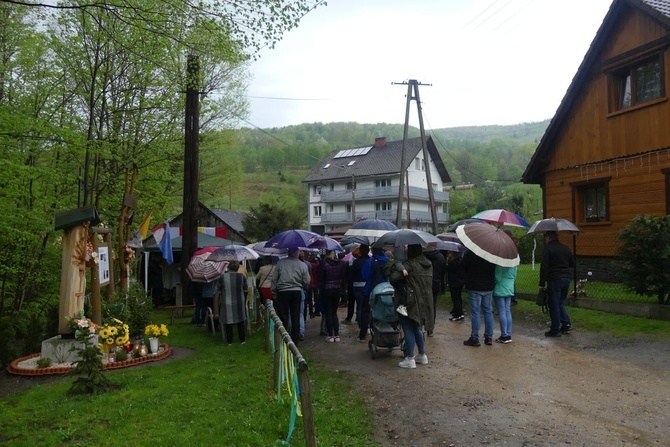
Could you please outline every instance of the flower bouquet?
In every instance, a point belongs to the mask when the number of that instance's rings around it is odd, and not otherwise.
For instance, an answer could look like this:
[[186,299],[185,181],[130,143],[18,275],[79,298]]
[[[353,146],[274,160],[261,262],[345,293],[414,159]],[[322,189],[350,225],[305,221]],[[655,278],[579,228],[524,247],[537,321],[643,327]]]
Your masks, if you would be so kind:
[[145,327],[145,335],[151,337],[168,336],[169,332],[165,324],[160,325],[152,324]]
[[71,317],[69,316],[64,317],[67,319],[69,329],[73,332],[76,339],[80,341],[90,336],[95,334],[97,329],[100,328],[93,321],[85,317],[83,309],[78,316]]
[[118,346],[124,347],[129,344],[129,329],[128,325],[115,318],[101,327],[98,333],[100,342],[99,346],[104,353],[109,353],[110,349],[114,348]]

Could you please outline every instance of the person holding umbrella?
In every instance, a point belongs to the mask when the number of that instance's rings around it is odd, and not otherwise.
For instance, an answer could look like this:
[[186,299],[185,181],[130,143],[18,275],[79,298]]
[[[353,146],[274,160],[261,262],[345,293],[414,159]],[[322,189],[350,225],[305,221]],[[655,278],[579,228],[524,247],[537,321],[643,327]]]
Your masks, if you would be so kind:
[[303,291],[310,283],[310,278],[308,269],[304,262],[299,259],[299,248],[288,248],[288,257],[280,260],[276,265],[273,273],[271,287],[275,300],[277,310],[277,314],[284,325],[290,330],[290,334],[294,343],[298,343],[300,336],[300,308]]
[[464,286],[467,291],[468,302],[471,315],[471,336],[462,343],[467,346],[477,347],[482,345],[479,340],[479,332],[481,325],[481,313],[483,310],[485,327],[484,332],[485,345],[492,345],[493,327],[492,297],[495,284],[495,265],[483,258],[479,256],[469,249],[464,255],[460,265],[464,275]]
[[[427,364],[428,360],[425,350],[425,340],[421,329],[423,325],[430,328],[433,320],[432,298],[433,264],[424,256],[421,244],[409,244],[407,248],[407,260],[403,263],[404,271],[400,272],[395,268],[389,268],[389,282],[396,287],[405,281],[405,298],[407,315],[399,314],[399,320],[402,327],[405,341],[406,357],[397,365],[402,368],[416,368],[416,363]],[[415,346],[418,350],[418,355],[414,356]],[[394,304],[398,298],[394,296]]]
[[539,288],[547,290],[548,306],[551,322],[550,331],[545,332],[546,337],[560,337],[562,333],[568,334],[571,329],[571,322],[565,306],[565,302],[569,290],[574,263],[572,254],[569,248],[560,242],[556,231],[547,231],[544,235],[544,247],[540,270]]

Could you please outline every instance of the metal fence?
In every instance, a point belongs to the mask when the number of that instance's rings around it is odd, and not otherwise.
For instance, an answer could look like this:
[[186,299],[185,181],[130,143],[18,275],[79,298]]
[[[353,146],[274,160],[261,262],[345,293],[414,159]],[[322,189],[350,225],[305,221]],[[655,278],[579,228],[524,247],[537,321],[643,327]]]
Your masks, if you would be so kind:
[[[562,234],[559,239],[574,252],[576,247],[576,280],[577,297],[592,300],[650,303],[657,303],[657,297],[639,295],[624,286],[621,272],[625,264],[620,257],[612,256],[601,256],[593,249],[589,249],[580,243],[580,235],[573,237],[568,234]],[[518,293],[535,295],[538,289],[540,266],[544,245],[542,234],[530,235],[515,232],[521,259],[517,277],[516,285]],[[597,235],[589,234],[590,247],[607,247],[610,251],[619,244],[615,235]],[[571,288],[575,294],[575,284],[574,279]]]

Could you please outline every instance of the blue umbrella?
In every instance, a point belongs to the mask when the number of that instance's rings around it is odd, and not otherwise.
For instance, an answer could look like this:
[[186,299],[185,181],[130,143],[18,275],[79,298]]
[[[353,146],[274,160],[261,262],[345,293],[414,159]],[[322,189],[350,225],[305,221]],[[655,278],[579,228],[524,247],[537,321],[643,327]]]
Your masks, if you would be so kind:
[[274,236],[265,243],[265,248],[285,249],[308,248],[326,248],[327,243],[324,237],[310,231],[293,229],[281,232]]
[[318,248],[322,249],[324,248],[327,250],[340,252],[345,251],[339,242],[332,238],[326,236],[322,236],[326,241],[325,248],[322,241],[317,241],[315,245],[311,245],[306,248]]

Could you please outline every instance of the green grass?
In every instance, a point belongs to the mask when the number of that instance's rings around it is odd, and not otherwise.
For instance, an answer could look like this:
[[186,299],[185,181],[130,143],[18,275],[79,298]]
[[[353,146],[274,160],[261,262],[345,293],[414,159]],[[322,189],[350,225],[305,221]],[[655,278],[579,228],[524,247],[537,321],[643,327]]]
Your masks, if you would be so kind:
[[[170,334],[164,341],[171,345],[193,349],[194,353],[186,358],[171,362],[158,362],[149,366],[110,371],[107,375],[113,382],[125,385],[123,389],[96,396],[67,396],[72,377],[54,384],[37,385],[26,391],[0,400],[0,436],[3,446],[113,446],[124,445],[141,446],[172,445],[207,446],[215,445],[242,446],[274,445],[276,440],[285,438],[289,430],[290,408],[289,403],[280,403],[272,389],[273,355],[265,353],[262,332],[253,333],[246,345],[225,346],[220,334],[214,335],[194,327],[184,318],[169,326]],[[372,419],[362,397],[345,374],[312,366],[309,371],[314,406],[316,430],[319,445],[336,446],[378,446],[371,439]],[[290,446],[305,446],[302,419],[298,418]],[[156,314],[157,322],[167,322],[167,316]]]

